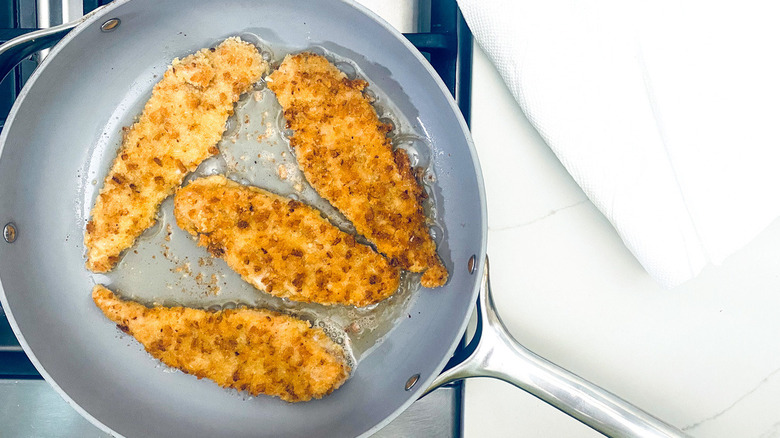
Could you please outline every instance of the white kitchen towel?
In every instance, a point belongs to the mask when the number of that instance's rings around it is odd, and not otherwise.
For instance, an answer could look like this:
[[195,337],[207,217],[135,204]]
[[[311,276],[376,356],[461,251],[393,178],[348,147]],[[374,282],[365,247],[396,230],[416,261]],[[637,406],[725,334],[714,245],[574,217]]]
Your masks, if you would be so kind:
[[612,223],[627,246],[654,279],[670,288],[696,276],[709,263],[717,264],[749,242],[780,215],[780,15],[775,2],[726,2],[663,0],[653,1],[457,0],[476,39],[498,69],[525,114],[591,200]]

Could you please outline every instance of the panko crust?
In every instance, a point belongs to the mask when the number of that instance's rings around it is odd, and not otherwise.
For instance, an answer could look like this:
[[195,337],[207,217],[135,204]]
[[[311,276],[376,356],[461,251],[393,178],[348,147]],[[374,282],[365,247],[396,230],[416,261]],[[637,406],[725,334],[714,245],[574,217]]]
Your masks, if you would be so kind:
[[258,188],[239,184],[219,175],[195,180],[178,191],[174,199],[174,214],[179,227],[199,238],[199,245],[206,247],[213,256],[221,257],[250,284],[273,295],[301,302],[312,302],[328,305],[341,304],[361,307],[377,303],[393,294],[399,288],[400,270],[368,246],[356,242],[353,236],[340,230],[322,217],[319,211],[297,201],[279,196]]
[[222,135],[227,119],[233,112],[233,106],[241,94],[248,91],[268,70],[268,66],[254,45],[233,37],[226,40],[215,48],[204,49],[182,59],[174,59],[161,81],[157,83],[137,122],[127,129],[122,144],[97,198],[86,227],[84,242],[87,249],[87,268],[95,272],[107,272],[113,268],[122,252],[131,246],[140,234],[154,223],[157,210],[161,202],[181,184],[186,174],[194,170],[206,158],[219,152],[216,146]]
[[167,365],[199,378],[208,378],[223,387],[246,391],[253,395],[266,394],[290,402],[299,402],[323,397],[341,386],[347,379],[351,371],[342,347],[329,338],[321,328],[311,328],[310,322],[263,309],[237,309],[214,312],[182,307],[146,307],[136,302],[123,300],[102,285],[96,285],[91,295],[98,308],[121,330],[131,335],[143,345],[147,352]]
[[370,241],[396,265],[413,272],[424,272],[421,283],[426,287],[437,287],[446,283],[449,274],[436,253],[436,247],[430,235],[421,203],[426,194],[414,177],[406,151],[394,149],[387,135],[391,127],[380,121],[369,99],[363,92],[368,83],[362,80],[350,80],[324,57],[310,52],[287,56],[278,69],[269,76],[268,84],[283,108],[288,127],[293,131],[290,142],[295,150],[298,164],[310,184],[354,224],[358,232]]

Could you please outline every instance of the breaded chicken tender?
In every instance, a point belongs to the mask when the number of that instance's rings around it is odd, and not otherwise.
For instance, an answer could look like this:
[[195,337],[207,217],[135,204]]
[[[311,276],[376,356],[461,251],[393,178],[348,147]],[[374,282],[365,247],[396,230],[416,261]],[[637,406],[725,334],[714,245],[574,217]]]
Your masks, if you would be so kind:
[[254,187],[244,186],[219,175],[196,180],[177,191],[175,198],[175,218],[179,227],[199,238],[199,245],[206,247],[213,256],[221,257],[250,284],[273,295],[303,302],[312,302],[328,305],[338,304],[364,306],[380,302],[398,290],[400,279],[399,269],[390,265],[388,260],[368,246],[357,243],[353,237],[334,226],[321,216],[320,212],[297,201],[285,198]]
[[126,130],[122,145],[98,195],[87,226],[84,240],[87,251],[87,268],[95,272],[111,271],[122,251],[130,247],[141,233],[153,224],[159,204],[179,186],[186,174],[194,170],[206,158],[219,152],[216,146],[222,135],[227,119],[233,112],[234,102],[268,71],[268,66],[255,46],[234,37],[226,40],[215,48],[202,50],[181,60],[175,59],[160,82],[155,85],[151,96],[137,122]]
[[437,254],[435,244],[430,235],[421,203],[426,194],[413,176],[408,155],[401,149],[394,149],[387,135],[391,127],[381,122],[363,90],[369,84],[362,80],[350,80],[324,57],[309,52],[287,57],[278,69],[269,76],[268,86],[275,94],[283,109],[288,128],[294,131],[289,141],[295,150],[298,164],[310,184],[352,222],[358,231],[376,246],[378,250],[404,269],[414,272],[424,272],[421,283],[426,287],[437,287],[446,283],[448,274]]
[[96,285],[92,293],[94,302],[110,320],[116,323],[118,328],[131,335],[143,345],[147,352],[167,365],[181,370],[198,378],[208,378],[223,387],[232,388],[255,395],[264,394],[278,397],[289,402],[307,401],[313,398],[321,398],[341,386],[347,379],[351,371],[343,348],[328,337],[321,328],[312,328],[309,322],[267,310],[253,309],[224,310],[216,312],[180,307],[146,307],[138,303],[121,299],[103,285]]

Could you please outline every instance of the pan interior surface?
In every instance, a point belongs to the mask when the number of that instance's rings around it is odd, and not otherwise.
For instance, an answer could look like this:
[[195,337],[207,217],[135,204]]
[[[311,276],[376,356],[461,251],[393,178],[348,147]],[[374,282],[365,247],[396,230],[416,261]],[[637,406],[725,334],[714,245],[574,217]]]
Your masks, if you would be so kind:
[[[440,370],[460,338],[476,296],[479,272],[468,273],[469,257],[484,260],[486,227],[484,191],[476,157],[463,121],[434,72],[404,39],[358,7],[341,1],[232,1],[228,2],[135,0],[114,2],[101,14],[67,36],[31,79],[11,113],[0,139],[0,220],[17,224],[18,236],[14,244],[0,243],[0,277],[3,305],[20,340],[39,370],[66,398],[96,424],[123,436],[340,436],[358,436],[376,429],[411,403]],[[100,185],[119,144],[109,141],[123,127],[131,124],[170,60],[216,44],[227,36],[257,35],[274,50],[296,51],[318,47],[354,62],[372,84],[384,91],[415,132],[424,134],[431,145],[436,178],[432,186],[443,237],[438,251],[450,272],[449,284],[438,289],[418,291],[406,314],[382,342],[362,359],[350,381],[323,400],[294,404],[263,396],[251,398],[163,367],[128,336],[122,336],[91,302],[91,286],[111,279],[85,270],[83,254],[84,212],[89,210],[93,198],[81,182],[94,178]],[[100,26],[107,18],[119,18],[122,24],[111,32],[101,32]],[[421,377],[411,392],[404,389],[407,380],[418,373]]]

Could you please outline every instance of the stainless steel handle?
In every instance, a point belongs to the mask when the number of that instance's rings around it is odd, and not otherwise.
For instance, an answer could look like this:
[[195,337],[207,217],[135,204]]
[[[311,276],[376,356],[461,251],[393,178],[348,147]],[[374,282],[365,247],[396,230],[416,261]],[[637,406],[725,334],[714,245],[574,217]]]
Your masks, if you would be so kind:
[[613,394],[554,364],[533,353],[517,342],[507,330],[496,311],[490,287],[488,260],[486,260],[478,305],[479,318],[476,335],[466,348],[467,358],[440,375],[427,390],[425,394],[440,386],[453,381],[473,377],[494,377],[510,383],[526,391],[594,429],[610,437],[686,437],[686,434]]
[[27,33],[7,41],[0,46],[0,80],[4,79],[7,74],[20,62],[29,56],[39,51],[53,46],[73,28],[77,26],[83,22],[103,8],[103,5],[90,13],[76,20],[53,27],[38,30]]

